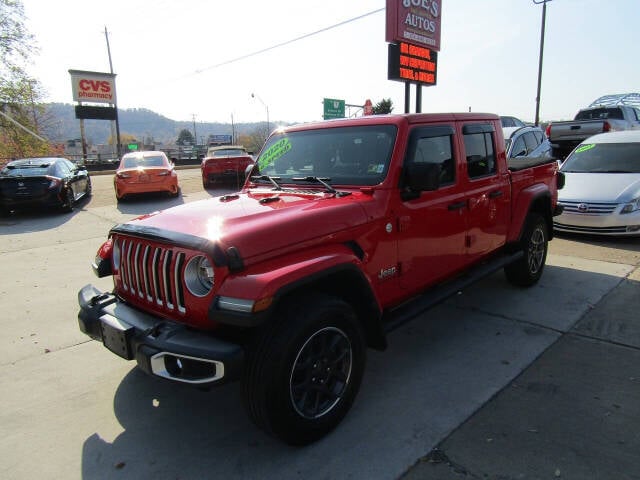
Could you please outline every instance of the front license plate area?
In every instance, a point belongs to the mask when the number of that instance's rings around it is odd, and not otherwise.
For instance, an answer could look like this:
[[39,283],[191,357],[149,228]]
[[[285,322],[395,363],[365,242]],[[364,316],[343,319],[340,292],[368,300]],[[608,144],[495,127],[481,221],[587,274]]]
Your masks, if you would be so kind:
[[134,333],[133,327],[125,326],[113,317],[105,315],[100,318],[103,344],[108,349],[117,355],[128,360],[132,360],[133,358],[131,341]]

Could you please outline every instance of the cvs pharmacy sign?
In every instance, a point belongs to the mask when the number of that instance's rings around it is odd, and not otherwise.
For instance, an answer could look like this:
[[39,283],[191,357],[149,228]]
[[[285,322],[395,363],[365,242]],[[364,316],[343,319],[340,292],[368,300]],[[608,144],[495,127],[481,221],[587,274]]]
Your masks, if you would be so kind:
[[73,70],[69,70],[72,82],[72,86],[73,100],[78,102],[103,103],[116,104],[115,74],[92,72]]

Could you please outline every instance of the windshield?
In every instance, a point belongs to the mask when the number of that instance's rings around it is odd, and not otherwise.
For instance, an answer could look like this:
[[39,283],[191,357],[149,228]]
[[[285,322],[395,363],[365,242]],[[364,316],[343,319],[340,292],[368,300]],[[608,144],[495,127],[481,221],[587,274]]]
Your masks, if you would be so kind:
[[604,143],[600,144],[585,144],[576,148],[566,160],[561,167],[561,171],[565,172],[588,173],[640,173],[640,143]]
[[622,111],[618,108],[593,108],[595,109],[584,110],[577,113],[574,120],[587,120],[612,119],[623,119],[624,117]]
[[278,182],[297,181],[302,177],[318,177],[333,184],[372,186],[381,183],[386,175],[396,134],[396,127],[392,125],[374,125],[366,126],[331,128],[276,134],[269,138],[258,159],[252,172],[252,176],[267,176],[279,178]]

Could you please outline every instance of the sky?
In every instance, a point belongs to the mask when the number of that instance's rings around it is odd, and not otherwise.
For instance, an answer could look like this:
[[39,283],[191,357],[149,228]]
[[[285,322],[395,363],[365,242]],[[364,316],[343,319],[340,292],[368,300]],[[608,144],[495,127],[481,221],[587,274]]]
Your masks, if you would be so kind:
[[[105,31],[107,27],[119,108],[145,108],[179,121],[238,123],[262,121],[280,122],[305,122],[323,119],[323,98],[343,99],[347,104],[362,105],[369,98],[374,104],[391,97],[395,114],[404,112],[404,83],[387,79],[387,44],[385,38],[385,0],[115,0],[96,2],[73,0],[22,0],[28,28],[40,50],[28,70],[43,84],[46,102],[73,103],[69,69],[109,73],[110,69]],[[542,8],[531,0],[441,0],[441,49],[438,55],[437,86],[422,87],[422,112],[489,112],[534,121]],[[640,92],[637,29],[640,18],[640,0],[550,0],[547,7],[540,115],[541,121],[567,119],[602,95]],[[412,87],[410,109],[415,112],[415,91]],[[335,28],[324,29],[358,17],[363,17]],[[283,43],[287,44],[255,55],[251,54]],[[357,114],[358,108],[347,109],[347,114]]]

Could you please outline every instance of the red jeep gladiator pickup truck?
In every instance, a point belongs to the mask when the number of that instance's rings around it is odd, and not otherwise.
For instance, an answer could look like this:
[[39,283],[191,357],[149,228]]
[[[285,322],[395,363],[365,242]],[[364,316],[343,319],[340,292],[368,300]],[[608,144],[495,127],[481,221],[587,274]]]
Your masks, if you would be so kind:
[[113,275],[113,292],[102,292],[88,284],[78,293],[80,329],[116,354],[137,364],[142,370],[157,377],[203,387],[241,379],[244,405],[254,423],[287,443],[301,445],[315,441],[333,429],[350,409],[363,377],[367,348],[386,349],[386,333],[475,281],[503,268],[509,281],[522,287],[536,283],[543,272],[561,180],[555,160],[522,161],[512,168],[507,163],[500,121],[497,115],[464,113],[373,116],[294,126],[275,131],[266,142],[241,191],[156,212],[113,227],[94,261],[97,276]]

